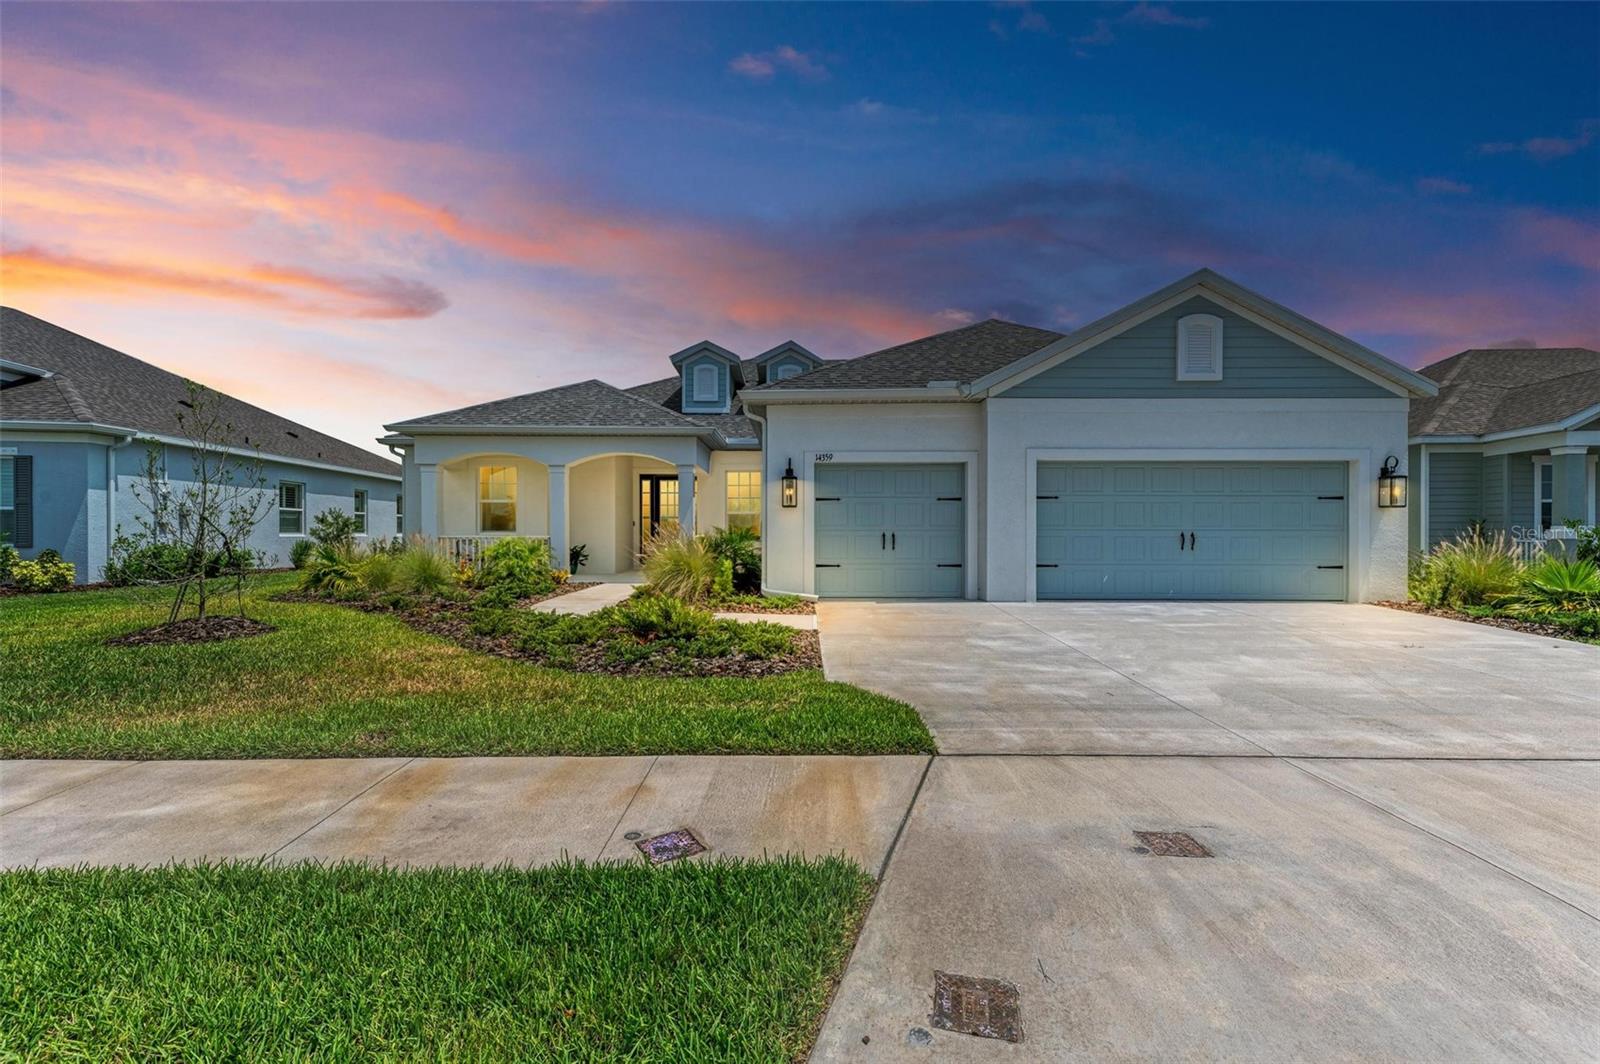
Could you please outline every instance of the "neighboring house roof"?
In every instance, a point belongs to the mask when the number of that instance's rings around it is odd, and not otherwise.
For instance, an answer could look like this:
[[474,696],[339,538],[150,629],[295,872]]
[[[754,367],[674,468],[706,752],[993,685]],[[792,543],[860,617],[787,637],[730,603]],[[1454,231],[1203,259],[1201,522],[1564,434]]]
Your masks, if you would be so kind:
[[[154,436],[188,438],[178,416],[187,411],[188,389],[182,377],[14,308],[0,308],[0,359],[45,371],[50,375],[7,384],[0,393],[0,420],[9,423],[64,423],[125,429]],[[340,467],[387,477],[398,477],[400,464],[222,393],[215,392],[221,417],[236,431],[230,445],[255,450],[265,456]]]
[[1061,333],[995,319],[990,319],[877,351],[852,359],[829,363],[804,374],[764,385],[763,390],[895,388],[924,387],[933,382],[969,383],[989,373],[1005,367],[1061,338]]
[[1481,436],[1556,425],[1600,407],[1600,351],[1581,348],[1470,349],[1421,369],[1423,375],[1439,383],[1438,396],[1414,401],[1410,409],[1411,436]]
[[700,422],[668,409],[661,404],[595,379],[410,419],[387,427],[394,429],[425,427],[512,427],[525,426],[575,428],[693,429],[706,427]]

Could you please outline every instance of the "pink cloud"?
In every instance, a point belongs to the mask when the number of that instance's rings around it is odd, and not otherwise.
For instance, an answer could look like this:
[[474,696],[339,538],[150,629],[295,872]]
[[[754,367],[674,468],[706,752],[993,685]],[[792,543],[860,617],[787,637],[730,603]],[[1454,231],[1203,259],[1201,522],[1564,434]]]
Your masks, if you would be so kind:
[[1207,28],[1210,24],[1210,18],[1202,16],[1188,16],[1179,14],[1166,4],[1153,4],[1140,2],[1121,17],[1125,22],[1181,28]]
[[1466,195],[1471,193],[1472,187],[1468,184],[1444,177],[1423,177],[1415,180],[1415,188],[1421,193],[1431,195],[1437,194],[1444,195]]
[[805,80],[818,81],[827,79],[830,75],[828,68],[819,61],[813,53],[802,52],[789,45],[781,45],[771,50],[757,53],[745,52],[728,63],[730,71],[750,79],[764,81],[773,79],[780,70],[788,71]]
[[1512,241],[1531,254],[1600,273],[1600,226],[1591,222],[1532,209],[1516,212],[1509,225]]

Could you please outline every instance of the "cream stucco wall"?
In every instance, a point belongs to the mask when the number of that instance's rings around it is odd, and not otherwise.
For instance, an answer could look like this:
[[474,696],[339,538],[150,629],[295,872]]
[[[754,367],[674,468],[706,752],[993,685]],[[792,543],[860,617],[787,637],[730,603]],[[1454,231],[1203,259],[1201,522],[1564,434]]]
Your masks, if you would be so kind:
[[548,535],[548,474],[545,466],[527,459],[503,454],[489,454],[460,459],[439,465],[439,534],[447,536],[468,536],[478,534],[478,482],[481,468],[487,466],[511,466],[517,470],[516,491],[516,532],[521,535],[536,536]]
[[[786,404],[769,406],[765,412],[767,431],[763,473],[764,517],[763,582],[768,591],[814,595],[813,491],[817,462],[949,462],[968,465],[966,492],[968,512],[968,597],[978,597],[980,590],[977,556],[981,536],[976,522],[983,512],[980,456],[983,443],[983,412],[977,403],[885,403],[877,404]],[[791,510],[781,508],[781,477],[790,459],[800,481],[799,505]]]

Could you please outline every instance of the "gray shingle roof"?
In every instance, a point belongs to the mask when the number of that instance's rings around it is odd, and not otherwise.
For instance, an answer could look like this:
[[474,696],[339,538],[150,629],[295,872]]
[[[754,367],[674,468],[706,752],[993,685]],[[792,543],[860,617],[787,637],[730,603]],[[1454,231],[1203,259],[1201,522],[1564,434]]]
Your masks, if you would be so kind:
[[[184,378],[21,311],[0,307],[0,357],[55,374],[0,390],[0,418],[10,421],[59,421],[109,425],[159,435],[185,437],[179,415],[188,396]],[[230,396],[217,393],[221,416],[236,429],[235,445],[259,450],[263,454],[339,466],[387,476],[399,476],[400,464]]]
[[633,394],[601,381],[589,380],[406,420],[393,427],[428,426],[517,426],[678,429],[703,427],[699,422],[669,409],[658,402]]
[[854,359],[828,363],[812,371],[763,386],[774,390],[924,387],[935,381],[971,382],[1008,365],[1062,337],[1059,332],[991,319],[870,353]]
[[1561,421],[1600,403],[1600,351],[1580,348],[1552,348],[1544,349],[1470,349],[1421,369],[1421,374],[1439,383],[1440,393],[1437,397],[1413,400],[1410,407],[1410,434],[1414,436],[1474,436],[1513,431]]

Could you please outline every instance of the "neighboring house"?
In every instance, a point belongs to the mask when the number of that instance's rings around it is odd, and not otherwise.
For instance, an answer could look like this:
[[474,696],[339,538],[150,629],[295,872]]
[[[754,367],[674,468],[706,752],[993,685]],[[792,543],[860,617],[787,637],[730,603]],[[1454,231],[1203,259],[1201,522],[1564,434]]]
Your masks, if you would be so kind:
[[1412,549],[1425,549],[1479,526],[1531,544],[1571,520],[1592,525],[1596,520],[1596,455],[1600,448],[1600,352],[1579,348],[1552,349],[1470,349],[1424,368],[1421,373],[1438,383],[1439,395],[1413,404],[1410,420],[1410,464],[1420,483],[1411,517]]
[[1408,515],[1379,505],[1379,472],[1389,455],[1405,464],[1409,402],[1437,394],[1434,382],[1205,269],[1068,335],[993,319],[842,362],[825,363],[792,341],[748,361],[708,341],[672,355],[673,376],[626,390],[594,380],[390,424],[385,442],[401,453],[419,532],[471,543],[506,534],[548,536],[558,559],[571,543],[585,544],[595,575],[629,570],[651,528],[673,519],[698,530],[734,523],[761,528],[766,589],[825,597],[1105,598],[1378,599],[1404,596]]
[[[138,515],[148,513],[136,494],[149,447],[156,447],[169,485],[184,481],[191,447],[178,417],[189,401],[185,379],[21,311],[0,307],[0,530],[27,558],[51,547],[76,566],[79,583],[99,580],[114,537],[139,532]],[[305,536],[316,513],[332,508],[354,513],[366,536],[390,538],[400,531],[400,467],[394,462],[228,396],[217,394],[222,416],[237,432],[230,449],[248,461],[261,457],[261,474],[275,502],[249,543],[271,565],[286,565],[291,543]]]

